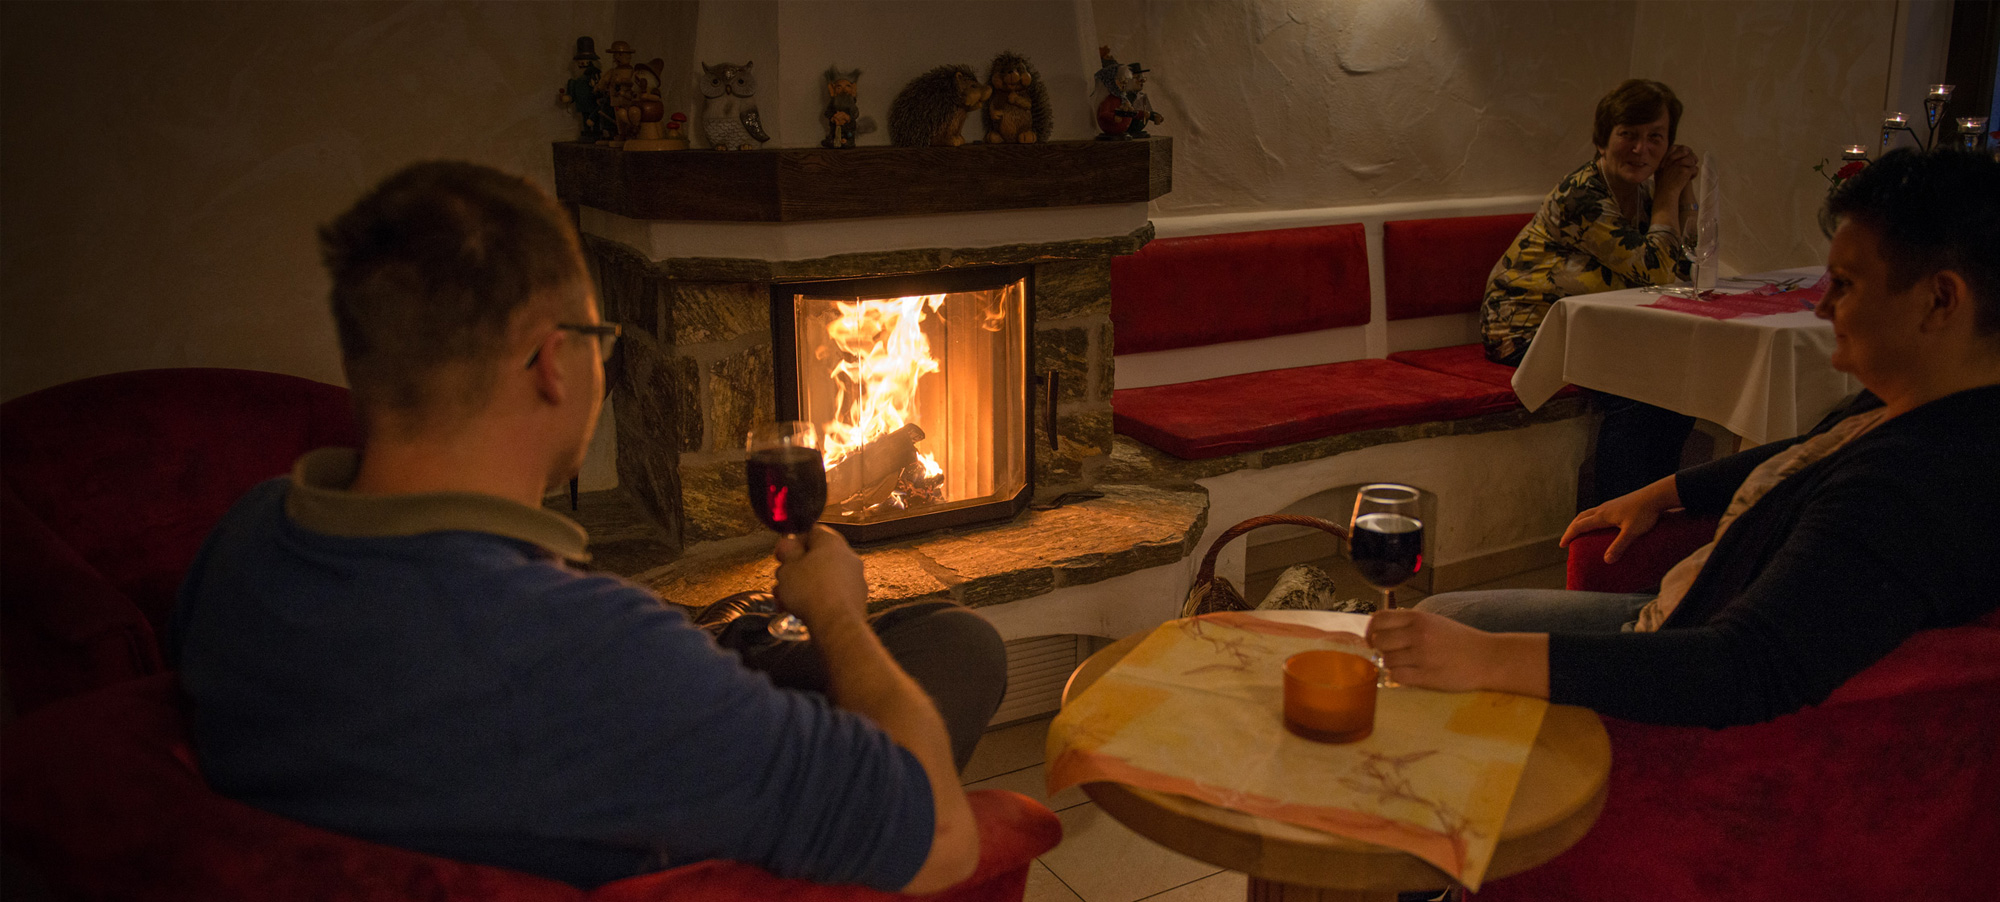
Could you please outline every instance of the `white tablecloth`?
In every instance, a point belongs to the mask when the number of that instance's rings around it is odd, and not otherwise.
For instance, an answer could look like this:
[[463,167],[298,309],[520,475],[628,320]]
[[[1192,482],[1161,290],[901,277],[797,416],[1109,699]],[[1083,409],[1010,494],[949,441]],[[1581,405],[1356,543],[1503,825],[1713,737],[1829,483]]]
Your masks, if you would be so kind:
[[[1811,428],[1841,399],[1861,389],[1858,382],[1829,364],[1835,340],[1831,325],[1809,311],[1721,320],[1644,306],[1657,298],[1655,291],[1632,289],[1568,297],[1553,304],[1513,379],[1513,388],[1528,410],[1536,409],[1567,383],[1616,394],[1718,423],[1753,444],[1791,437]],[[1721,281],[1718,291],[1743,291],[1755,286],[1749,280],[1803,277],[1806,285],[1819,278],[1825,267],[1813,266]]]

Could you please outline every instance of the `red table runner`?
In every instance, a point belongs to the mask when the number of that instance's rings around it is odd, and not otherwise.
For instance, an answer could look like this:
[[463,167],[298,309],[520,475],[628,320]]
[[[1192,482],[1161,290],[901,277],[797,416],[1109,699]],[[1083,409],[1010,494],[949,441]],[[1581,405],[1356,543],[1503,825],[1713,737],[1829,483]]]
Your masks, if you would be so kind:
[[1653,302],[1641,306],[1670,310],[1720,320],[1798,312],[1815,308],[1826,291],[1827,278],[1823,275],[1819,281],[1809,286],[1785,290],[1769,284],[1742,293],[1707,293],[1699,300],[1673,295],[1661,295]]

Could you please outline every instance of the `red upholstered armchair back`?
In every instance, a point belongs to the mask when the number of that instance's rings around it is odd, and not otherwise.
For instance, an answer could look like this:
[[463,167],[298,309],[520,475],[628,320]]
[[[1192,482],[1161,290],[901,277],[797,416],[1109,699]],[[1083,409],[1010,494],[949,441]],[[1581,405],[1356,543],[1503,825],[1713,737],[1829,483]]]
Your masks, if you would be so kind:
[[1359,223],[1157,239],[1133,255],[1112,258],[1112,311],[1118,354],[1167,350],[1365,324],[1370,319],[1370,290],[1364,227]]
[[[1921,632],[1835,690],[1825,702],[1761,724],[1720,729],[1661,726],[1606,719],[1614,751],[1606,806],[1589,835],[1543,866],[1484,885],[1478,902],[1584,902],[1611,898],[1635,902],[1696,902],[1770,898],[1837,900],[2000,898],[2000,873],[1989,865],[2000,838],[2000,611],[1975,624]],[[1635,590],[1713,536],[1713,519],[1686,518],[1644,536],[1613,569],[1578,558],[1601,558],[1611,531],[1584,536],[1570,546],[1570,588],[1609,591]],[[1648,560],[1656,568],[1648,576],[1638,565]]]
[[1482,301],[1490,271],[1534,214],[1530,213],[1384,222],[1383,229],[1384,285],[1387,319],[1396,320],[1476,311]]
[[317,447],[359,443],[346,389],[287,375],[232,369],[171,369],[117,373],[56,386],[0,404],[0,507],[6,538],[0,569],[0,641],[10,698],[22,712],[57,697],[159,669],[158,631],[164,626],[183,575],[213,525],[252,484],[286,473],[299,454]]

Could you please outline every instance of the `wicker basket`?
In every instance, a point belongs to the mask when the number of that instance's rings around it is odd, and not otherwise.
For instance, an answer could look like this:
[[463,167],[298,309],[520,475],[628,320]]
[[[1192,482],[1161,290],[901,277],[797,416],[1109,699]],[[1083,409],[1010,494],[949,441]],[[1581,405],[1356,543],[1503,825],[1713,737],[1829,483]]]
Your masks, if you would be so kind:
[[1245,520],[1226,530],[1214,541],[1204,557],[1193,585],[1183,605],[1180,616],[1189,617],[1221,611],[1240,611],[1254,609],[1229,580],[1215,576],[1215,565],[1222,548],[1235,539],[1259,527],[1275,525],[1296,525],[1316,528],[1334,535],[1344,542],[1350,537],[1347,527],[1315,517],[1279,514],[1254,517]]

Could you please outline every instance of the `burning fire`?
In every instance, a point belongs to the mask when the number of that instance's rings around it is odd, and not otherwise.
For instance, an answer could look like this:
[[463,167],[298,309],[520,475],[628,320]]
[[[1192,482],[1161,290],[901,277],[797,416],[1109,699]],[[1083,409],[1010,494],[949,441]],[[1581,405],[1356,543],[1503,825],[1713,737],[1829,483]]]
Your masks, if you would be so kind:
[[[943,305],[945,294],[934,294],[895,298],[836,302],[838,314],[828,326],[828,336],[843,356],[833,370],[836,387],[834,421],[827,426],[822,449],[829,470],[868,444],[913,423],[919,379],[940,369],[921,325],[928,314]],[[943,473],[931,454],[919,452],[917,458],[927,479]]]

